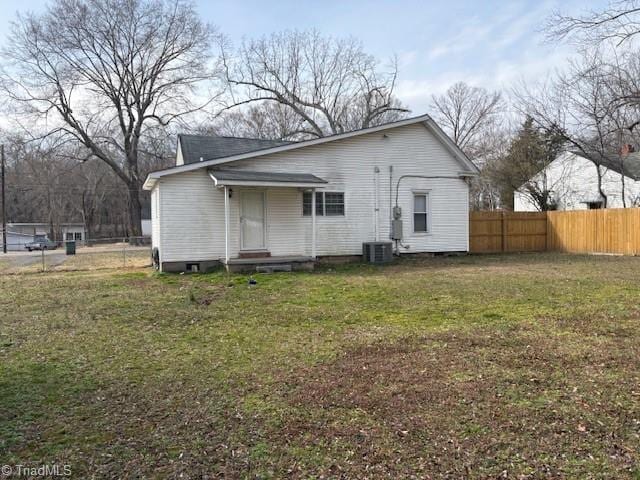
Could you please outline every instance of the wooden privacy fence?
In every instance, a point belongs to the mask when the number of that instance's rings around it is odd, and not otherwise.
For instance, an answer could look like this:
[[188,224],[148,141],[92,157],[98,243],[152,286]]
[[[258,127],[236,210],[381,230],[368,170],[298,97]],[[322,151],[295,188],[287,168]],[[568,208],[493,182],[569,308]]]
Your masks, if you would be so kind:
[[470,252],[477,253],[519,252],[534,251],[545,251],[547,236],[547,215],[543,212],[470,212]]
[[640,254],[640,208],[629,208],[625,209],[605,209],[581,211],[547,212],[548,250],[576,253],[608,253],[613,254],[636,255]]
[[470,217],[470,252],[477,253],[552,251],[579,253],[602,253],[632,255],[640,255],[640,208],[571,211],[535,212],[471,212]]

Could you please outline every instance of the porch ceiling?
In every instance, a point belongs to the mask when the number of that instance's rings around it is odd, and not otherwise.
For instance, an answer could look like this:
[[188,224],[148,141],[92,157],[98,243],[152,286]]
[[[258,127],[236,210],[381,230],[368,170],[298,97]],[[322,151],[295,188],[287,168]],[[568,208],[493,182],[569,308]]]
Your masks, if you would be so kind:
[[328,182],[312,174],[298,173],[282,173],[235,170],[209,169],[209,174],[217,186],[270,186],[300,188],[321,188]]

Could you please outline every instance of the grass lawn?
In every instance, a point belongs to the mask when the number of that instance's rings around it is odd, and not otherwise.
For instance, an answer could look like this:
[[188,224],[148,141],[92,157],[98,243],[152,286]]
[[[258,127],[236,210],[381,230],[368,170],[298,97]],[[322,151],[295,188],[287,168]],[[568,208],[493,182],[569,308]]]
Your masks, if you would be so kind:
[[71,464],[74,478],[292,478],[558,478],[640,478],[640,258],[540,254],[414,260],[386,267],[339,266],[308,273],[256,275],[257,286],[248,286],[246,276],[218,273],[206,275],[161,275],[144,268],[0,274],[0,464]]

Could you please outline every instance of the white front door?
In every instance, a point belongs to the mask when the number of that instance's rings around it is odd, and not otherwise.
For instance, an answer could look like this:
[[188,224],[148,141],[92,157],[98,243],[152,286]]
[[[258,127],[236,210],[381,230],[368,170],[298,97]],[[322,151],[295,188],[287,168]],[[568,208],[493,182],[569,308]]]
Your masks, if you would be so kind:
[[261,191],[243,191],[240,200],[241,205],[240,212],[241,250],[258,250],[266,248],[265,227],[265,193]]

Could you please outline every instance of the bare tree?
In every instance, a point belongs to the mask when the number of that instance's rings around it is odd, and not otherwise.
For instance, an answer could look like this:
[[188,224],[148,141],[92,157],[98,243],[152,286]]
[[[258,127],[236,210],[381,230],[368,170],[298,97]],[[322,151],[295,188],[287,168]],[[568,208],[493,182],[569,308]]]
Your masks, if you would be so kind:
[[501,113],[505,112],[500,92],[489,92],[485,89],[477,87],[472,87],[463,82],[458,82],[449,88],[445,94],[432,96],[432,106],[434,118],[439,124],[451,137],[456,144],[471,157],[475,156],[476,143],[487,129],[491,128]]
[[128,198],[128,234],[141,235],[141,209],[140,192],[143,179],[140,167],[140,145],[152,125],[165,125],[195,111],[204,104],[194,104],[194,92],[200,84],[211,77],[210,50],[213,33],[211,28],[200,20],[191,3],[181,0],[57,0],[42,14],[28,14],[17,18],[3,55],[8,65],[2,76],[2,86],[14,104],[24,107],[22,111],[36,116],[40,125],[57,125],[47,131],[72,140],[85,147],[85,158],[96,158],[108,165],[126,186]]
[[548,19],[547,32],[550,39],[564,39],[571,38],[582,44],[598,44],[609,40],[619,46],[636,36],[640,33],[640,2],[636,0],[618,0],[609,4],[607,8],[599,11],[588,11],[580,16],[570,16],[557,11]]
[[496,122],[484,130],[474,141],[473,160],[480,171],[479,175],[471,180],[470,187],[470,207],[475,210],[494,210],[504,208],[509,208],[511,195],[505,195],[506,190],[493,173],[495,168],[508,153],[510,145],[510,140],[513,136],[513,128],[506,122]]
[[305,130],[304,120],[292,109],[286,105],[274,102],[265,102],[251,105],[245,107],[227,111],[214,119],[213,123],[201,130],[206,133],[224,136],[241,137],[267,139],[292,140],[304,139],[305,135],[301,132]]
[[492,179],[485,173],[485,166],[495,162],[507,143],[505,131],[500,124],[499,119],[505,108],[499,92],[489,92],[482,88],[472,87],[463,82],[458,82],[450,87],[445,94],[432,96],[432,116],[454,141],[476,164],[480,170],[480,175],[472,180],[470,191],[470,203],[472,209],[495,209],[501,207],[500,193]]
[[394,96],[397,74],[397,66],[394,61],[388,72],[381,71],[376,60],[364,52],[360,43],[353,38],[337,39],[322,36],[316,31],[277,33],[261,39],[246,41],[232,57],[224,44],[222,49],[227,81],[230,87],[230,100],[227,109],[258,102],[262,105],[276,103],[284,106],[286,114],[293,113],[298,117],[299,128],[287,133],[291,136],[321,137],[375,125],[400,118],[408,112]]

